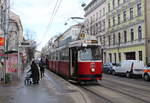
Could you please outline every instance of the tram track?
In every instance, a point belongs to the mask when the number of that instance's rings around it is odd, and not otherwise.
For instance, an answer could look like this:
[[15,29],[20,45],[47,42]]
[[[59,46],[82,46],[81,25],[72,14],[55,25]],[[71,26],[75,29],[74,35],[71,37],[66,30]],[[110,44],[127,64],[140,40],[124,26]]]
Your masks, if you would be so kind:
[[[128,79],[123,79],[123,80],[119,78],[120,79],[116,78],[103,78],[103,81],[106,82],[110,83],[111,81],[111,84],[118,84],[116,85],[123,86],[133,88],[139,90],[144,91],[148,93],[150,93],[150,89],[148,88],[150,85],[150,83],[149,85],[146,81],[147,85],[140,83],[142,82],[136,83],[135,82],[135,81],[125,81],[130,79],[126,78]],[[137,82],[138,81],[136,81],[136,82]],[[142,84],[142,85],[141,86],[141,84]]]
[[[146,85],[142,84],[139,82],[139,85],[137,81],[136,82],[135,80],[136,84],[133,83],[135,82],[130,80],[128,81],[127,82],[128,79],[124,81],[122,79],[118,78],[119,79],[115,78],[115,79],[110,76],[111,77],[107,76],[109,77],[105,78],[100,82],[99,81],[99,85],[84,85],[80,86],[80,88],[85,90],[98,97],[102,99],[103,99],[109,103],[136,103],[134,102],[139,103],[150,103],[150,93],[149,84]],[[113,93],[107,93],[106,92],[111,92]],[[115,96],[116,100],[113,99]],[[107,91],[105,92],[105,89]],[[115,95],[114,97],[112,96]]]
[[100,98],[100,99],[104,99],[102,100],[107,102],[105,103],[115,103],[113,102],[107,98],[103,96],[98,93],[94,92],[94,91],[87,88],[83,86],[79,87],[87,91]]
[[[132,103],[134,102],[132,101],[137,101],[137,103],[150,103],[150,100],[149,102],[148,97],[146,101],[143,97],[142,99],[143,96],[140,97],[133,93],[128,92],[119,90],[108,86],[103,85],[99,85],[97,86],[89,86],[91,87],[87,86],[83,86],[79,87],[93,94],[101,99],[105,100],[106,102],[107,103],[117,103],[122,102],[123,103],[127,103],[126,101],[122,101],[121,97],[122,98],[125,98],[123,99],[128,98],[129,98],[128,101],[128,103]],[[108,96],[107,98],[107,96],[102,93],[104,92],[98,91],[99,87],[105,89],[106,89],[115,93],[119,95],[117,96],[120,96],[118,100],[113,99]]]
[[[138,91],[138,92],[144,92],[144,94],[147,94],[148,93],[149,94],[150,93],[150,89],[148,89],[148,87],[142,88],[137,86],[128,85],[128,84],[127,85],[126,84],[123,84],[119,82],[115,82],[115,81],[107,80],[107,79],[104,79],[104,82],[103,83],[107,84],[107,85],[110,85],[113,86],[113,87],[117,85],[117,87],[119,87],[123,89],[125,88],[127,88],[131,90],[134,92],[134,91]],[[113,85],[114,83],[115,85]],[[122,87],[123,87],[123,88]]]
[[[133,98],[141,101],[145,103],[150,103],[150,101],[146,100],[142,98],[140,98],[145,96],[141,95],[139,98],[139,96],[136,96],[140,94],[138,93],[139,94],[135,93],[134,93],[130,91],[121,91],[121,88],[120,90],[118,89],[112,88],[107,86],[103,86],[103,87],[108,89],[119,93],[127,96],[131,98]],[[148,98],[149,98],[149,97],[148,96]]]

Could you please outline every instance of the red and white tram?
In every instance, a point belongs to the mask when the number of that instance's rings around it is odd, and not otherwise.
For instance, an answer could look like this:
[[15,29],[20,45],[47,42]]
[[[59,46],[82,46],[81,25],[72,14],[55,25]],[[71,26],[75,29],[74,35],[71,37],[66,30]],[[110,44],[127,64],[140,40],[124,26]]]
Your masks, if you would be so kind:
[[93,81],[101,80],[102,78],[102,57],[101,48],[98,44],[96,40],[80,40],[72,42],[64,46],[51,50],[49,56],[49,69],[54,72],[68,79],[72,79],[78,81]]

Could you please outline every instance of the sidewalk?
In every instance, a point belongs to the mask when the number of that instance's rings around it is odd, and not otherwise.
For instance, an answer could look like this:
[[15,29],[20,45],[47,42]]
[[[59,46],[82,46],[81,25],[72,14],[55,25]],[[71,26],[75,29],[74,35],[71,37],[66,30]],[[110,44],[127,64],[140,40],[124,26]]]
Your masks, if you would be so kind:
[[79,90],[75,87],[66,81],[52,73],[48,71],[46,71],[44,78],[43,77],[40,81],[40,84],[38,85],[25,86],[23,82],[23,77],[22,80],[20,82],[15,84],[16,85],[0,86],[0,103],[90,103],[88,99],[86,100],[85,101],[86,95]]

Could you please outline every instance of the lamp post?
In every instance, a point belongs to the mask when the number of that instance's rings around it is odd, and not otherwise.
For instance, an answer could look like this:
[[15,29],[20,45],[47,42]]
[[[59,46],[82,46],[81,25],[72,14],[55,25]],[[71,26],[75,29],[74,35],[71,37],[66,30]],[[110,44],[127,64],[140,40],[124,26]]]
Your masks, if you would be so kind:
[[10,4],[10,0],[6,0],[4,1],[4,5],[5,9],[2,11],[3,15],[2,20],[3,24],[2,22],[2,26],[4,33],[4,43],[5,41],[4,46],[4,75],[3,73],[4,77],[4,83],[8,82],[6,80],[6,66],[7,68],[6,63],[7,56],[6,53],[8,48],[8,44],[7,41],[8,43],[7,39],[8,37],[7,38],[8,34],[9,18],[9,12]]
[[[79,24],[75,25],[79,27],[77,28],[80,28],[78,36],[77,40],[78,39],[82,39],[79,37],[83,37],[83,34],[85,36],[84,23],[83,21],[82,23],[77,21],[78,20],[84,20],[84,18],[80,17],[70,17],[70,18],[66,20],[69,21],[70,19],[75,21]],[[67,22],[65,22],[65,25],[67,25]]]
[[[71,17],[66,20],[69,21],[70,19],[76,21],[78,23],[80,23],[75,20],[83,20],[85,18],[79,17]],[[68,23],[66,21],[64,25],[67,25]]]

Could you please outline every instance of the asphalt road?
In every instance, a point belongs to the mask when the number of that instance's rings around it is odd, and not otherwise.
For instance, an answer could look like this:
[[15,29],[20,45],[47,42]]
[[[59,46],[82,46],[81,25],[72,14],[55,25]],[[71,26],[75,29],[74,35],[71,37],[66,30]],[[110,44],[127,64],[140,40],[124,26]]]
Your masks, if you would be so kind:
[[92,83],[84,84],[81,86],[80,87],[87,95],[88,93],[89,98],[91,99],[92,103],[150,103],[150,82],[143,81],[142,79],[138,78],[127,78],[118,76],[108,75],[107,74],[103,74],[103,80],[98,82],[99,83]]

